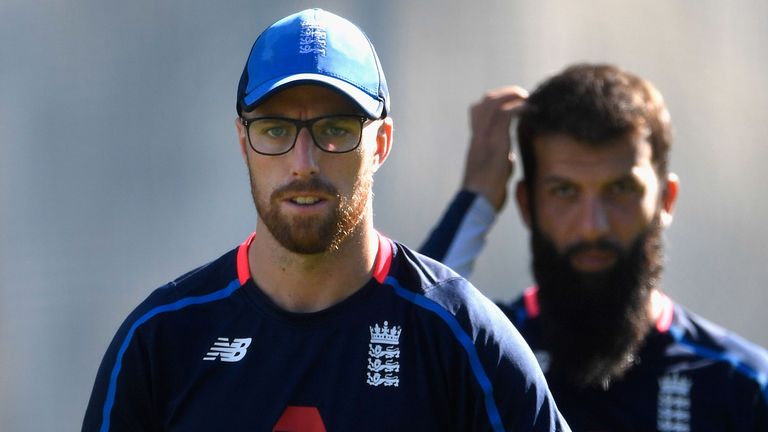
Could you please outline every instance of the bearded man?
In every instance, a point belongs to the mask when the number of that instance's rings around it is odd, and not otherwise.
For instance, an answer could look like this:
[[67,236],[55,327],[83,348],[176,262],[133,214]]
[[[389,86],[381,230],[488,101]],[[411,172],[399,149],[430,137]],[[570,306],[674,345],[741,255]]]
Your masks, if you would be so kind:
[[531,234],[532,269],[536,284],[511,303],[498,303],[536,353],[562,413],[575,431],[768,431],[768,352],[675,304],[662,290],[662,229],[671,223],[679,187],[677,177],[668,170],[668,155],[671,147],[670,118],[660,93],[650,82],[609,64],[578,64],[542,82],[530,96],[520,87],[505,87],[488,93],[470,112],[473,131],[462,188],[421,250],[468,276],[497,213],[506,201],[506,184],[513,171],[510,130],[511,121],[518,117],[517,134],[524,175],[515,192],[519,211]]

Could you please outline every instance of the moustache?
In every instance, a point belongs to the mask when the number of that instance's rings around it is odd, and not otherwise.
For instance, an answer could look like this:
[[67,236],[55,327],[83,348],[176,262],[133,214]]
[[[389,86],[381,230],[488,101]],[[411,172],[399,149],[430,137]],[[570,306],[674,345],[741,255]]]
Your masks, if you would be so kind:
[[338,196],[338,190],[331,184],[324,180],[317,178],[313,178],[308,180],[295,180],[274,190],[271,195],[271,200],[276,201],[281,200],[287,196],[294,195],[298,193],[314,193],[333,196]]
[[609,252],[617,254],[619,256],[623,256],[626,252],[619,244],[611,240],[605,239],[600,239],[596,241],[583,241],[570,246],[560,255],[566,259],[570,259],[579,253],[592,251],[605,252]]

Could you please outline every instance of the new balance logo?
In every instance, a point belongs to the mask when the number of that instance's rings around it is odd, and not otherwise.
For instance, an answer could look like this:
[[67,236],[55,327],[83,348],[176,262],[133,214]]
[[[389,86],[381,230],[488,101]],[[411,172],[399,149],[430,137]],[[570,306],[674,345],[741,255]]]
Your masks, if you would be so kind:
[[250,344],[251,344],[252,338],[236,338],[230,343],[228,338],[220,338],[216,341],[202,360],[213,361],[218,359],[224,362],[236,362],[241,360],[245,355]]

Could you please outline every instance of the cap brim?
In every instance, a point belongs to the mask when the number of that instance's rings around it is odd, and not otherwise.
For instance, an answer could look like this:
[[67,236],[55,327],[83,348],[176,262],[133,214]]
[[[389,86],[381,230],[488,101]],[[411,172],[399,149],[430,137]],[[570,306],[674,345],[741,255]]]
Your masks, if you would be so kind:
[[308,73],[296,74],[285,77],[280,77],[266,82],[243,97],[243,109],[247,111],[252,110],[257,105],[273,94],[290,87],[303,84],[319,84],[341,92],[351,99],[371,118],[380,118],[384,109],[384,102],[375,98],[351,84],[339,79],[318,74]]

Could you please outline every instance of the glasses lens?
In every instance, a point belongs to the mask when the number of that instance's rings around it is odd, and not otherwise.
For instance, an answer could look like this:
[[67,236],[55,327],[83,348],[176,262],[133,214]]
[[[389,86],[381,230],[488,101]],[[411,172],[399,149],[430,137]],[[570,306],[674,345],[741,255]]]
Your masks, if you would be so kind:
[[293,144],[296,134],[296,126],[292,123],[288,121],[280,119],[271,119],[255,119],[250,122],[249,131],[249,137],[252,145],[256,151],[265,154],[280,154],[288,151]]
[[361,138],[362,126],[360,117],[352,116],[335,116],[318,119],[312,126],[312,134],[317,144],[324,150],[330,152],[346,152],[356,148]]

